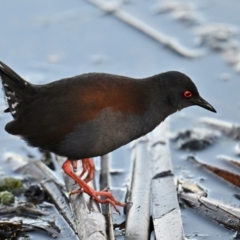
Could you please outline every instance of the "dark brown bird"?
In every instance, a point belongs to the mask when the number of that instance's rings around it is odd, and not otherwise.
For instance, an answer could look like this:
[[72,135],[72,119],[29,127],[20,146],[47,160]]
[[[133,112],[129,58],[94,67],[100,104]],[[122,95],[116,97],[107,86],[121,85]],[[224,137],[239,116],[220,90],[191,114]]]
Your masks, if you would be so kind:
[[[177,111],[193,105],[198,105],[211,111],[216,112],[214,108],[200,96],[196,87],[189,77],[179,72],[171,71],[155,75],[147,78],[139,79],[103,73],[89,73],[59,80],[43,85],[34,85],[24,80],[4,63],[0,62],[0,74],[8,108],[4,111],[12,114],[13,120],[6,125],[5,129],[8,133],[19,136],[25,140],[29,145],[53,152],[58,155],[68,157],[62,167],[64,171],[80,185],[81,189],[71,193],[86,192],[97,201],[101,203],[110,202],[117,211],[116,205],[122,206],[126,205],[118,201],[106,190],[96,191],[86,185],[94,176],[94,165],[91,158],[104,155],[150,132],[168,116]],[[83,161],[83,173],[78,177],[72,170],[71,162],[79,159]],[[84,179],[80,178],[88,171],[88,177]],[[100,196],[106,196],[104,201]]]

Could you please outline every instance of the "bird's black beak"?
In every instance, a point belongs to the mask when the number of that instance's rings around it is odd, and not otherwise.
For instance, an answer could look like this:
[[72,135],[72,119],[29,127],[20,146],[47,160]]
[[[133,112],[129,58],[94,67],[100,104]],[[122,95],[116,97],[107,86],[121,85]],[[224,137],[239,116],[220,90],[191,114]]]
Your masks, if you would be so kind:
[[213,106],[209,104],[209,103],[199,96],[199,97],[193,100],[192,101],[194,105],[197,105],[204,108],[208,110],[216,113],[216,111],[213,107]]

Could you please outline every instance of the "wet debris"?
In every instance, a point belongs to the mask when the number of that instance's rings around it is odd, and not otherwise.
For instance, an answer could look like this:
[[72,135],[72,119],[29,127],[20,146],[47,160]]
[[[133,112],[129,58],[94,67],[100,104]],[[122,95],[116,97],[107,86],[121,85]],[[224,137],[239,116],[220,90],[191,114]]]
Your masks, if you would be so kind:
[[149,37],[150,37],[171,50],[181,56],[188,58],[196,58],[200,57],[204,55],[204,52],[201,50],[195,50],[187,48],[182,45],[178,42],[178,40],[163,33],[155,29],[149,25],[139,19],[136,18],[130,14],[122,10],[121,10],[119,2],[108,2],[101,0],[89,0],[87,1],[93,4],[102,10],[106,13],[111,14],[122,21],[123,22],[134,28],[138,30]]
[[215,174],[225,180],[233,184],[238,187],[240,187],[240,175],[226,170],[224,169],[218,168],[214,166],[204,163],[203,163],[199,161],[194,157],[189,155],[188,160],[192,160],[197,163],[201,166]]
[[44,192],[41,192],[41,188],[45,191],[46,195],[50,197],[52,204],[53,202],[59,212],[65,219],[73,230],[76,231],[76,229],[73,214],[68,200],[62,187],[63,183],[57,179],[53,172],[42,162],[24,158],[21,156],[13,153],[9,153],[5,155],[6,160],[11,163],[14,167],[14,171],[28,177],[28,183],[29,179],[33,182],[37,182],[41,184],[41,187],[39,190],[37,186],[30,186],[28,190],[24,192],[27,198],[32,198],[32,200],[40,200],[45,196]]
[[162,13],[176,11],[190,11],[195,10],[196,7],[195,6],[193,3],[187,2],[173,1],[169,0],[171,1],[163,1],[156,6],[156,10],[158,13]]
[[193,181],[188,179],[184,179],[180,177],[177,180],[177,190],[180,194],[180,192],[192,193],[199,194],[197,195],[207,197],[207,191],[196,183],[196,182]]
[[13,238],[11,237],[16,237],[23,234],[25,232],[27,232],[32,231],[36,229],[40,229],[46,232],[54,238],[56,238],[60,236],[60,230],[53,222],[49,222],[49,221],[37,218],[38,219],[34,219],[19,217],[15,217],[8,219],[4,220],[3,217],[0,221],[0,236],[4,234],[9,239]]
[[30,185],[25,191],[24,195],[30,203],[31,202],[35,203],[39,203],[43,202],[46,196],[44,190],[37,184],[32,184],[34,185]]
[[194,208],[197,212],[210,218],[223,225],[228,228],[239,231],[240,225],[240,209],[236,207],[228,205],[210,198],[207,198],[203,196],[199,196],[198,194],[181,192],[179,196],[189,207]]
[[171,137],[172,141],[176,141],[178,149],[187,150],[192,150],[196,151],[198,150],[202,150],[208,147],[214,143],[216,139],[220,137],[220,132],[203,128],[191,128],[193,129],[189,129],[180,132]]
[[5,205],[10,205],[10,204],[14,203],[14,194],[19,194],[24,191],[22,180],[11,177],[7,177],[3,178],[0,178],[0,204]]
[[226,46],[226,44],[229,40],[231,37],[236,36],[238,32],[238,28],[237,27],[225,24],[221,24],[217,23],[219,24],[207,24],[209,25],[199,27],[196,31],[197,35],[199,36],[199,40],[201,44],[205,43],[209,46],[215,49],[223,50]]
[[11,192],[7,191],[1,191],[0,194],[0,204],[5,205],[9,205],[14,202],[14,196]]
[[3,178],[0,178],[0,191],[19,191],[23,190],[23,185],[22,180],[11,177],[7,177]]
[[[45,231],[53,237],[58,237],[60,234],[60,230],[55,224],[55,223],[49,220],[49,212],[44,209],[45,204],[42,204],[41,207],[35,205],[31,203],[25,202],[21,202],[19,200],[9,206],[0,205],[0,213],[1,217],[0,222],[0,239],[12,239],[13,237],[22,236],[25,232],[32,231],[39,229]],[[1,238],[2,235],[5,238]]]
[[233,139],[234,140],[240,140],[240,126],[230,122],[226,121],[224,121],[212,118],[201,118],[201,122],[208,125],[209,126],[217,130],[218,130],[227,136]]
[[236,71],[240,72],[240,43],[237,39],[236,37],[239,31],[237,27],[231,25],[223,24],[210,24],[208,25],[199,27],[196,31],[196,33],[199,38],[199,42],[208,46],[212,50],[220,52],[225,60],[236,69]]
[[165,0],[167,1],[162,1],[155,5],[154,8],[154,12],[158,14],[166,13],[171,12],[174,18],[178,20],[182,21],[190,25],[200,24],[203,20],[203,19],[196,11],[196,5],[192,3],[188,2],[173,1]]
[[0,239],[15,239],[21,235],[23,231],[22,227],[22,222],[18,221],[16,221],[0,220]]
[[36,216],[45,216],[49,214],[48,212],[44,210],[43,212],[42,207],[40,207],[28,202],[16,202],[10,206],[0,206],[0,214],[3,215],[5,214],[6,215],[12,214],[17,215],[31,216],[35,215]]

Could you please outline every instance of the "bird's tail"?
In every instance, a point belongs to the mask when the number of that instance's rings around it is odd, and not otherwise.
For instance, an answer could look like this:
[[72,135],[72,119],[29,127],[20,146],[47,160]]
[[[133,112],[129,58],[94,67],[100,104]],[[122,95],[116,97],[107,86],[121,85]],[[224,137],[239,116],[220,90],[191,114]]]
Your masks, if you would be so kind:
[[31,100],[31,98],[36,92],[35,86],[26,81],[22,78],[10,68],[7,65],[0,61],[0,78],[2,82],[4,94],[5,94],[6,104],[7,102],[8,108],[3,112],[10,112],[15,119],[18,115],[18,112],[20,108],[24,108]]

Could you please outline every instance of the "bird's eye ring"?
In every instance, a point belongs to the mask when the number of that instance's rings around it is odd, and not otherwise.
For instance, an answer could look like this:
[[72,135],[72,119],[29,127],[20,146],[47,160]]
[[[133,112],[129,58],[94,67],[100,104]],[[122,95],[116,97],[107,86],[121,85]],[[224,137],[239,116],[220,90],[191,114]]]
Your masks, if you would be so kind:
[[193,97],[192,96],[192,92],[190,91],[185,91],[184,93],[184,97],[187,98]]

